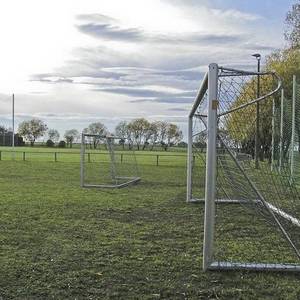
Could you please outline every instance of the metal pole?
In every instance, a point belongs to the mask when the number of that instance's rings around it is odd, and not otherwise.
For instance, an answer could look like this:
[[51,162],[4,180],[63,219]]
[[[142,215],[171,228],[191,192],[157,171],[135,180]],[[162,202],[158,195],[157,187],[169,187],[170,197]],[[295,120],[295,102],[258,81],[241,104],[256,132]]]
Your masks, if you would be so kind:
[[204,272],[208,268],[212,261],[213,255],[214,226],[215,220],[215,206],[216,184],[216,147],[217,125],[217,112],[218,102],[217,97],[218,75],[218,64],[209,64],[208,87],[208,121],[207,125],[208,137],[207,143],[206,164],[206,172],[205,195],[205,205],[204,228],[203,257],[203,266]]
[[271,154],[271,171],[273,171],[274,165],[274,155],[275,139],[275,100],[273,97],[272,104],[272,137],[271,148],[272,146],[271,151],[272,151]]
[[290,166],[291,178],[293,178],[294,172],[294,150],[295,132],[295,108],[296,98],[296,75],[293,75],[293,86],[292,105],[292,132],[291,139],[290,158]]
[[192,117],[189,117],[188,122],[188,146],[187,165],[187,196],[186,200],[187,202],[191,201],[192,195],[192,175],[193,161],[193,157],[192,146],[193,148],[192,142],[193,144],[192,137],[192,129],[193,121]]
[[15,102],[14,95],[14,94],[12,94],[12,158],[14,161],[15,157],[15,148],[14,150],[15,145],[15,141],[14,136],[15,132],[14,123],[15,123],[14,118],[14,105],[15,107],[14,102]]
[[[260,135],[259,131],[260,127],[259,121],[259,113],[260,109],[259,106],[259,102],[257,102],[256,107],[256,125],[255,144],[255,167],[257,170],[259,166],[260,148]],[[258,73],[257,78],[257,98],[261,97],[260,96],[260,77]],[[256,56],[257,60],[257,71],[259,74],[260,70],[260,58],[261,56],[257,54]]]
[[81,144],[80,159],[80,183],[81,187],[84,187],[84,170],[85,154],[85,136],[82,132],[81,140]]
[[280,108],[281,106],[280,119],[280,137],[279,154],[279,170],[280,172],[282,167],[283,151],[283,123],[284,105],[284,89],[282,89],[281,92],[281,101]]

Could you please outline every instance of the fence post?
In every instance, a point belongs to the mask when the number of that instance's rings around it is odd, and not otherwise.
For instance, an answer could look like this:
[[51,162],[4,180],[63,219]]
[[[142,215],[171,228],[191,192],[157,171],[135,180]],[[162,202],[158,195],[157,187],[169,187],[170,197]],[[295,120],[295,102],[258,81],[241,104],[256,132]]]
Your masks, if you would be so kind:
[[123,161],[123,153],[121,153],[121,164]]
[[25,152],[26,154],[25,150],[23,153],[23,161],[27,160],[26,159],[26,155]]
[[88,153],[88,162],[90,163],[91,162],[90,157],[90,153]]
[[159,155],[156,155],[156,166],[160,165],[159,164]]
[[57,152],[54,152],[54,161],[57,162]]

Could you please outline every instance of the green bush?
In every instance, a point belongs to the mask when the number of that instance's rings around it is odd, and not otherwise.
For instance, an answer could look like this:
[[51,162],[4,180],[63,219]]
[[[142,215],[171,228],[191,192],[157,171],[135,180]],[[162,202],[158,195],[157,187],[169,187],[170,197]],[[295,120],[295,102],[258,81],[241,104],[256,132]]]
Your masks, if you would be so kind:
[[65,148],[66,146],[66,142],[62,140],[60,142],[59,140],[58,147],[61,148]]
[[46,142],[46,146],[49,147],[54,147],[55,143],[50,139],[49,138]]

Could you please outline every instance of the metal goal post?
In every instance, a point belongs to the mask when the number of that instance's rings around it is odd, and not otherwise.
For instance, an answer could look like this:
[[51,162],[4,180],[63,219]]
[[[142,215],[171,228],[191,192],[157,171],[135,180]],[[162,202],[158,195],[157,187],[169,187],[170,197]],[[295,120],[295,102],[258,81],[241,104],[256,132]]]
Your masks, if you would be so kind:
[[80,186],[86,188],[122,188],[137,183],[141,180],[138,169],[136,157],[131,144],[122,138],[114,136],[82,133],[81,141],[80,162]]

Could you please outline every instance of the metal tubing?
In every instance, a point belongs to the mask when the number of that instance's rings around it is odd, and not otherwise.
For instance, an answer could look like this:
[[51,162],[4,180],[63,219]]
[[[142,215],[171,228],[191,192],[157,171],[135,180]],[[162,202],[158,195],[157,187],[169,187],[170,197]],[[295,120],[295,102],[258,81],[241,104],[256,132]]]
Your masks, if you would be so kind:
[[217,110],[218,102],[217,98],[218,76],[218,65],[214,63],[209,65],[208,86],[208,121],[207,125],[208,137],[207,143],[206,166],[205,200],[204,232],[203,255],[203,270],[206,271],[212,261],[213,251],[214,230],[215,216],[215,203],[216,181],[216,148],[217,126]]
[[281,90],[281,95],[280,112],[280,134],[279,151],[279,170],[280,172],[282,167],[283,151],[283,123],[284,105],[284,89]]
[[85,153],[85,134],[82,133],[81,143],[80,160],[80,183],[81,187],[84,187],[84,169]]
[[291,179],[293,179],[294,171],[294,153],[295,135],[295,112],[296,94],[296,75],[293,75],[293,86],[292,105],[292,132],[291,139],[290,158],[290,171]]
[[192,117],[189,117],[188,120],[188,146],[187,165],[187,196],[186,201],[189,203],[192,197],[192,177],[193,159],[193,154],[192,147],[193,149],[192,130],[193,121]]

